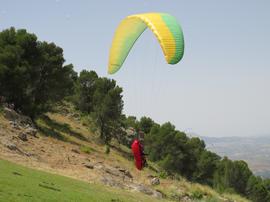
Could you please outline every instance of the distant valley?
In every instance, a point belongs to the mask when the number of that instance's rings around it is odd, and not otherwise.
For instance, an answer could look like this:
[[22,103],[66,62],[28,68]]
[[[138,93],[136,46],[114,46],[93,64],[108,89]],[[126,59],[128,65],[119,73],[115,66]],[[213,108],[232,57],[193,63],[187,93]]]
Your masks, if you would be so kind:
[[257,175],[261,176],[265,178],[270,178],[270,134],[269,137],[265,136],[259,137],[218,137],[220,138],[214,137],[199,137],[205,141],[207,149],[216,153],[223,157],[223,156],[227,156],[234,160],[242,160],[246,161],[253,172]]

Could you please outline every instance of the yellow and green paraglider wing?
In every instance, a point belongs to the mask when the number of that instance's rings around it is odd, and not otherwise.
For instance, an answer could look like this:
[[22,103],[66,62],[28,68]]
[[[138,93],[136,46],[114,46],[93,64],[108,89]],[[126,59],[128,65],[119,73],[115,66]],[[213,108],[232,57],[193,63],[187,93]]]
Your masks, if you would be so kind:
[[167,62],[170,64],[175,64],[179,62],[182,58],[184,53],[184,39],[182,30],[180,26],[174,17],[168,14],[164,13],[147,13],[145,14],[141,14],[129,16],[122,21],[118,27],[115,33],[110,52],[109,62],[108,69],[108,73],[112,74],[116,72],[120,69],[129,53],[134,44],[147,27],[154,33],[158,40],[160,44]]

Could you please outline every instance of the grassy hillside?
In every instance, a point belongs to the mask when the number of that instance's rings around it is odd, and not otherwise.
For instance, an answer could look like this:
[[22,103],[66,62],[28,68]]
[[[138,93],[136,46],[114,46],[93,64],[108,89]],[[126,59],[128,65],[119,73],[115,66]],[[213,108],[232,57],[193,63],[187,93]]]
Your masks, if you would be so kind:
[[[105,146],[99,142],[98,135],[93,132],[94,127],[89,128],[89,123],[87,119],[82,117],[69,105],[57,107],[54,113],[50,113],[36,120],[38,127],[38,131],[35,137],[28,135],[28,141],[23,141],[18,137],[26,129],[22,126],[14,127],[14,121],[7,120],[0,112],[0,158],[28,167],[26,168],[4,161],[0,161],[0,200],[5,201],[4,199],[9,199],[8,201],[186,201],[190,202],[194,201],[215,202],[246,202],[249,201],[237,195],[220,194],[209,187],[194,183],[191,183],[182,178],[176,179],[165,178],[162,174],[149,168],[139,171],[135,168],[129,148],[119,144],[113,143],[110,155],[105,154]],[[153,176],[159,177],[160,181],[159,185],[151,185],[150,180]],[[55,175],[33,170],[27,168],[32,168],[48,172]],[[62,177],[57,175],[67,176]],[[151,165],[156,166],[150,162]]]
[[114,202],[135,201],[133,202],[142,201],[161,201],[145,195],[136,193],[133,193],[105,186],[101,186],[100,184],[92,184],[57,175],[55,175],[27,168],[4,160],[0,160],[0,202],[14,201],[23,202],[53,201],[57,202],[66,201],[74,201],[87,202],[91,201],[96,202]]

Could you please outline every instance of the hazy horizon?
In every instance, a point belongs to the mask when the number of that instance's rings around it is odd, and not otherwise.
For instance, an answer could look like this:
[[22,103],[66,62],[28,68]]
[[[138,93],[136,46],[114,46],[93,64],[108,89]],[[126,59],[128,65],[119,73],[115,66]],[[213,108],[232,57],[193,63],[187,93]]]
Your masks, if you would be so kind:
[[[18,29],[24,28],[38,36],[39,40],[53,42],[63,48],[66,63],[72,63],[78,72],[83,69],[94,70],[100,75],[115,79],[124,90],[124,111],[127,115],[148,116],[160,123],[170,121],[180,130],[195,133],[201,136],[213,136],[217,137],[232,136],[270,136],[270,19],[270,2],[265,0],[257,1],[246,0],[217,2],[213,0],[207,0],[202,2],[173,0],[167,2],[160,0],[135,1],[117,0],[109,2],[104,0],[94,1],[51,0],[45,1],[38,0],[19,1],[13,0],[7,1],[1,0],[0,15],[0,30],[6,29],[12,26]],[[108,76],[107,72],[108,54],[115,29],[121,20],[128,15],[144,12],[166,12],[175,16],[183,28],[186,48],[183,60],[175,66],[166,64],[160,47],[153,34],[148,29],[136,43],[122,68],[117,74]]]

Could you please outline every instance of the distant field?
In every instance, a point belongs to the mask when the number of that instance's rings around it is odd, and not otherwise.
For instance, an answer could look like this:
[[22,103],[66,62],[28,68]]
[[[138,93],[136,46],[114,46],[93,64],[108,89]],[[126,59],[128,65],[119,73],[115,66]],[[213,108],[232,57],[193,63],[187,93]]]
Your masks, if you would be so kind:
[[134,202],[141,201],[155,201],[155,199],[146,196],[142,194],[122,191],[117,189],[114,189],[95,184],[90,184],[72,179],[35,170],[23,167],[6,161],[0,160],[0,202],[38,202],[40,201],[45,202],[49,201],[58,202],[95,202],[115,202],[134,201]]

